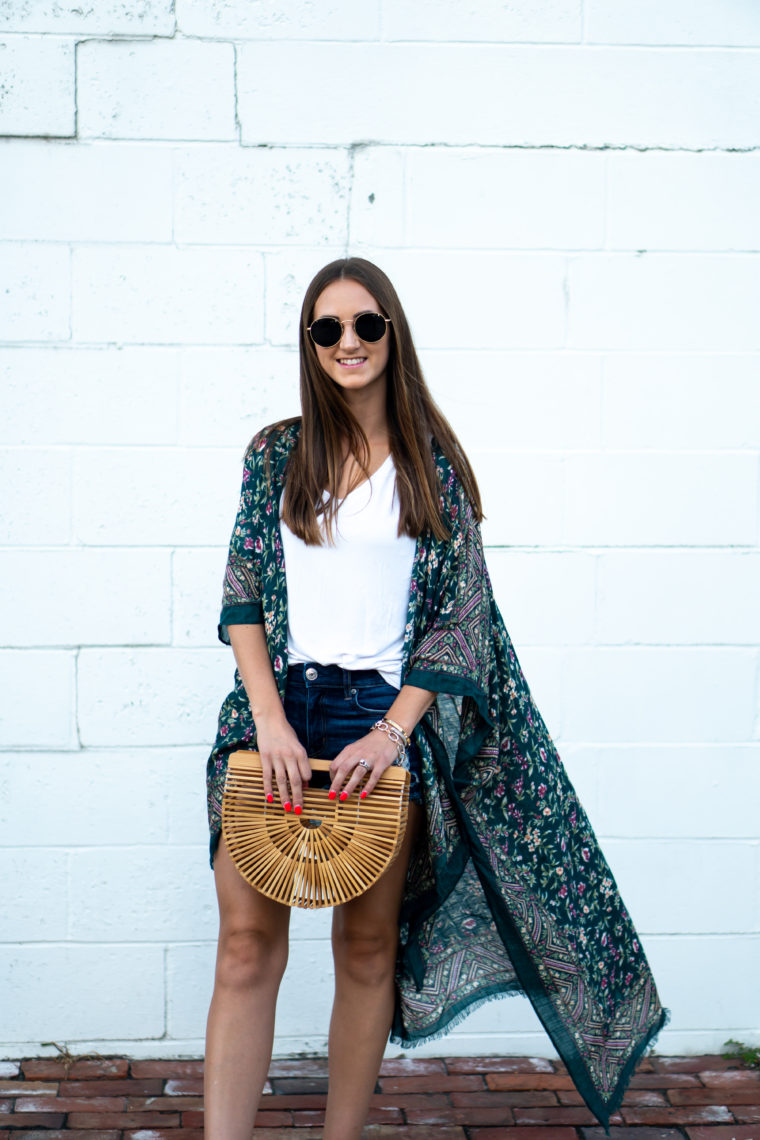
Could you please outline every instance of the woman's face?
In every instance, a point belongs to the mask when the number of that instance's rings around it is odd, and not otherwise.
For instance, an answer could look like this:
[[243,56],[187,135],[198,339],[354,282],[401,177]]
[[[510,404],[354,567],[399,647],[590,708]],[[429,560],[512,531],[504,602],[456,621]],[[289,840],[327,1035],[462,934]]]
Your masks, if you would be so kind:
[[347,395],[351,392],[365,392],[374,387],[384,390],[391,335],[388,330],[378,342],[364,342],[357,337],[352,322],[355,317],[365,312],[380,313],[380,307],[371,293],[354,279],[339,279],[326,286],[315,303],[312,321],[324,317],[335,317],[343,323],[342,337],[338,344],[328,348],[315,345],[319,362],[330,378],[342,388]]

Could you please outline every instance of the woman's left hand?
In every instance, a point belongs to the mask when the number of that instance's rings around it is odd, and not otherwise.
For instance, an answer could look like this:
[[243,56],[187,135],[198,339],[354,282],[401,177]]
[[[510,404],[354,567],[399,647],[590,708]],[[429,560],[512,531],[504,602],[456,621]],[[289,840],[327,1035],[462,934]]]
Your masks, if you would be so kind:
[[370,731],[367,735],[347,746],[335,757],[330,766],[330,772],[332,779],[330,794],[339,794],[342,801],[361,785],[361,798],[372,792],[383,772],[399,757],[396,746],[385,733],[378,731]]

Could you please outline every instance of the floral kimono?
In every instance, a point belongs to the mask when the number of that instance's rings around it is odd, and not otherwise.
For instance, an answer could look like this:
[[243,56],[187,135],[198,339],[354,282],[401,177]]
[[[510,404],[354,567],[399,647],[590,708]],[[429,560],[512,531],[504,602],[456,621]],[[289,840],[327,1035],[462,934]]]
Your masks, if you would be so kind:
[[[392,1041],[406,1047],[440,1036],[479,1004],[504,994],[527,994],[586,1104],[607,1129],[640,1056],[666,1022],[648,962],[610,870],[529,689],[494,598],[484,558],[480,530],[454,469],[435,447],[441,508],[452,537],[442,542],[426,532],[417,539],[404,644],[402,681],[439,694],[413,733],[421,754],[426,827],[411,860],[402,907]],[[253,439],[246,456],[240,504],[229,549],[219,636],[228,643],[227,624],[263,622],[275,677],[284,697],[287,669],[287,604],[285,570],[279,526],[279,506],[288,457],[297,439],[300,420]],[[212,860],[221,830],[221,804],[228,753],[240,747],[255,748],[255,729],[240,675],[235,673],[235,687],[222,705],[216,742],[208,763],[207,787]]]

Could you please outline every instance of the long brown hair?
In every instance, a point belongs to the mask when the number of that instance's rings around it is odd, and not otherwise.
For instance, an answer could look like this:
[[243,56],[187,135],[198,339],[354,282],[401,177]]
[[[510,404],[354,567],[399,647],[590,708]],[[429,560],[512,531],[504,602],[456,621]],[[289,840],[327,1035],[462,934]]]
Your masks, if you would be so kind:
[[[387,409],[390,449],[396,469],[396,484],[400,507],[399,533],[415,538],[427,528],[439,539],[446,539],[450,533],[442,518],[439,504],[440,486],[431,449],[431,436],[455,469],[479,522],[483,516],[480,496],[474,473],[456,436],[427,388],[405,314],[395,289],[386,274],[370,261],[354,257],[333,261],[318,272],[306,290],[301,313],[299,336],[302,424],[299,440],[288,461],[282,516],[290,529],[308,544],[322,544],[319,515],[324,515],[329,541],[339,501],[338,492],[346,445],[367,478],[370,450],[366,434],[351,411],[342,390],[322,369],[308,331],[318,297],[332,281],[348,278],[359,283],[372,294],[382,314],[391,319],[387,385]],[[328,491],[328,502],[323,502],[323,490]]]

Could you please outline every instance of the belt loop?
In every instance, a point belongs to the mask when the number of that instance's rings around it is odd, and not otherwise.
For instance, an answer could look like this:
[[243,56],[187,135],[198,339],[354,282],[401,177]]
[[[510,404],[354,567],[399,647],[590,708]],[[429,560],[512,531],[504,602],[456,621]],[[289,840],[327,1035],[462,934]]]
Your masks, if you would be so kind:
[[344,698],[347,699],[350,697],[351,683],[351,671],[342,667],[342,674],[344,693]]

